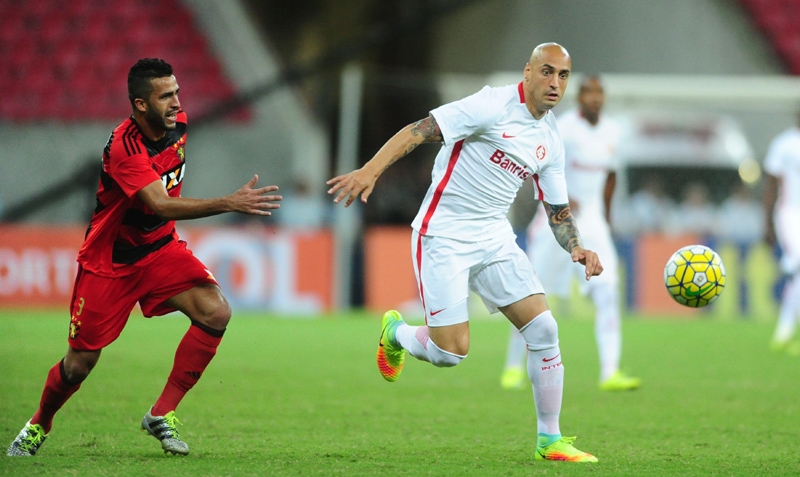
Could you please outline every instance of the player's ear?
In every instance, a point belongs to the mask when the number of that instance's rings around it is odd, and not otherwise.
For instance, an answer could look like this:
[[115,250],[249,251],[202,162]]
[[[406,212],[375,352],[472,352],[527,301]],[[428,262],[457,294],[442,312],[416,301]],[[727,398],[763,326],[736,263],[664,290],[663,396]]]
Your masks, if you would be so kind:
[[136,110],[143,113],[147,111],[147,105],[146,101],[140,98],[138,98],[134,100],[134,106]]

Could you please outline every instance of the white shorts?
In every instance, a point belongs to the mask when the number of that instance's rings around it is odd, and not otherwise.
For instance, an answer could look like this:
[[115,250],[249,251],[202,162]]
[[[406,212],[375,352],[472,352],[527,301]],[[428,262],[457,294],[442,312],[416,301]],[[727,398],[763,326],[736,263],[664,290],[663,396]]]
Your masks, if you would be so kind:
[[585,267],[579,263],[572,262],[571,256],[558,244],[548,224],[544,209],[541,205],[528,229],[527,254],[534,267],[539,271],[539,277],[546,293],[562,297],[569,297],[572,281],[577,278],[580,284],[580,289],[583,294],[589,294],[593,287],[604,285],[617,287],[619,278],[617,253],[608,224],[602,216],[576,216],[576,221],[584,243],[584,248],[596,252],[604,269],[600,276],[592,277],[589,281],[585,281]]
[[490,313],[498,312],[498,308],[512,304],[531,295],[545,293],[526,255],[517,245],[513,234],[479,242],[464,242],[441,237],[422,236],[415,230],[412,234],[412,254],[417,282],[428,327],[438,327],[452,325],[468,321],[468,299],[470,289],[481,298]]

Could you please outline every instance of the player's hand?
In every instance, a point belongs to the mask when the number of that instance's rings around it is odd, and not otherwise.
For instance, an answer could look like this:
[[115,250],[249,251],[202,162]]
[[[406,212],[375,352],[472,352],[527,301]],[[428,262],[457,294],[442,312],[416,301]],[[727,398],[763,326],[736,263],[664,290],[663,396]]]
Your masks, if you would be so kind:
[[271,216],[270,210],[279,208],[280,204],[274,202],[282,201],[282,196],[269,194],[280,189],[276,185],[254,188],[259,179],[257,173],[251,180],[230,196],[232,211],[254,215]]
[[585,266],[586,279],[587,281],[593,276],[597,276],[601,274],[603,270],[603,267],[596,253],[590,250],[587,250],[577,245],[572,251],[572,261],[580,263]]
[[328,191],[329,196],[337,194],[333,201],[336,205],[344,199],[346,208],[361,194],[361,202],[366,203],[373,190],[377,176],[365,168],[361,168],[352,172],[332,178],[325,183],[331,187]]

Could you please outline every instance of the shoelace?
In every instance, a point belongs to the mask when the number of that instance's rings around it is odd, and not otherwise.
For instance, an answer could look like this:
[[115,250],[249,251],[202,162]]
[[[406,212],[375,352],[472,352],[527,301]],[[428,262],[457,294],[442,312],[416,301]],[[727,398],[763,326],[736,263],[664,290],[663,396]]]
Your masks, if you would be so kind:
[[576,437],[563,437],[562,436],[561,441],[567,444],[572,445],[576,439],[578,437],[574,436]]
[[32,449],[37,447],[44,439],[46,437],[43,432],[40,432],[38,427],[31,427],[28,431],[26,436],[22,440],[22,441],[19,447],[26,451],[30,451]]
[[174,413],[169,413],[163,417],[174,437],[180,439],[179,433],[177,429],[177,425],[182,423],[177,418]]

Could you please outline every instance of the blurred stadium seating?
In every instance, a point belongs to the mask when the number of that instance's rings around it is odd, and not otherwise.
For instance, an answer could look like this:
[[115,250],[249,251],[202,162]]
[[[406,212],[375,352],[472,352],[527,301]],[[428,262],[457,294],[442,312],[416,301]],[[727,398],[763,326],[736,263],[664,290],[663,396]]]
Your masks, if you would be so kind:
[[[4,99],[0,104],[0,119],[17,123],[25,123],[56,120],[64,122],[81,121],[116,120],[126,116],[130,110],[125,100],[127,70],[141,57],[160,57],[170,62],[176,70],[183,99],[191,99],[193,111],[201,111],[233,94],[234,87],[226,77],[200,29],[196,28],[191,12],[177,0],[72,0],[65,2],[58,0],[11,0],[0,2],[0,54],[6,66],[0,70],[0,90],[4,92]],[[241,119],[249,117],[246,112],[235,117]]]
[[775,50],[785,63],[789,73],[796,75],[800,74],[800,1],[794,0],[741,0],[741,2],[750,13],[754,22],[770,42]]

